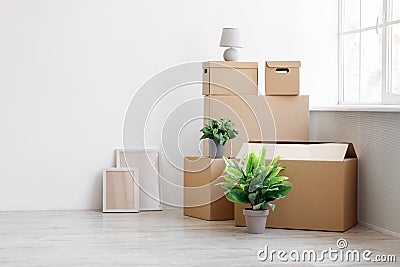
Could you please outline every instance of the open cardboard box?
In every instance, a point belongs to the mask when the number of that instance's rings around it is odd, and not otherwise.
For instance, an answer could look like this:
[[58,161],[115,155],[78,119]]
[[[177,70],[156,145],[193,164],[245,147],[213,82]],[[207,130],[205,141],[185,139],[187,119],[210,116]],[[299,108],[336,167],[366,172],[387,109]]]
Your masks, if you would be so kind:
[[[358,162],[356,153],[351,143],[287,142],[252,142],[243,145],[238,157],[253,151],[257,154],[263,147],[267,147],[267,160],[271,159],[276,155],[282,156],[281,165],[287,167],[281,174],[289,177],[294,186],[290,193],[284,198],[276,201],[275,211],[270,213],[267,220],[267,226],[274,228],[306,229],[311,230],[345,231],[357,224],[357,188]],[[242,210],[246,205],[235,204],[235,226],[246,226]]]

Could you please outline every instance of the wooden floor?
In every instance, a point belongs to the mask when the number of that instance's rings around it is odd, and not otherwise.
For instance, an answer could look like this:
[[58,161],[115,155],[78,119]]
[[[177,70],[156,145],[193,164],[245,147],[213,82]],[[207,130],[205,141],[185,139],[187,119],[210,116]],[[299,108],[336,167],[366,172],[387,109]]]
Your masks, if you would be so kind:
[[[360,226],[355,227],[345,233],[268,229],[265,234],[259,235],[247,234],[245,228],[234,227],[233,221],[209,222],[183,216],[181,210],[170,210],[159,212],[143,212],[139,214],[103,214],[97,211],[46,211],[0,212],[0,266],[212,266],[216,267],[227,266],[267,266],[273,264],[292,266],[326,266],[330,265],[373,266],[400,266],[400,240]],[[321,251],[330,247],[337,249],[336,242],[338,238],[345,238],[348,243],[348,249],[372,250],[374,254],[385,254],[396,255],[397,263],[378,264],[361,262],[355,263],[331,262],[314,263],[282,263],[276,260],[262,262],[257,259],[257,251],[267,245],[269,249],[289,251],[295,249],[301,251],[308,249]]]

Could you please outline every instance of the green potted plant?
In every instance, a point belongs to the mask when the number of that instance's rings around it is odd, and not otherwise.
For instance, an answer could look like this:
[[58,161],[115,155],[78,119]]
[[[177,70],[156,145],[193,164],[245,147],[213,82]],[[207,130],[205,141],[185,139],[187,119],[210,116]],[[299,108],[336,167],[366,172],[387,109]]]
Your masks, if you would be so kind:
[[222,158],[225,153],[226,148],[225,145],[228,139],[232,139],[236,137],[238,133],[232,121],[228,119],[220,118],[216,120],[209,120],[201,130],[200,130],[203,134],[199,140],[205,139],[209,139],[209,145],[210,157],[215,158]]
[[224,180],[226,181],[218,184],[226,189],[225,196],[230,201],[245,204],[250,204],[251,208],[242,210],[246,220],[247,230],[250,233],[264,233],[266,224],[267,217],[269,213],[268,206],[273,210],[276,205],[270,202],[285,197],[293,187],[292,183],[288,181],[288,177],[280,175],[280,172],[286,168],[279,165],[280,156],[275,157],[268,164],[266,161],[266,150],[264,147],[258,156],[253,152],[239,161],[231,160],[225,157],[224,158],[226,164]]

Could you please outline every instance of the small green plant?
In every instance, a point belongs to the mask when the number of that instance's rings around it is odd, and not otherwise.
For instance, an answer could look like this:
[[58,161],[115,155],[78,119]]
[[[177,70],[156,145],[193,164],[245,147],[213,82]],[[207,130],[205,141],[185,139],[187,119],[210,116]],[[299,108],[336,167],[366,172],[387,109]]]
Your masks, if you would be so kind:
[[276,157],[266,165],[266,150],[264,147],[258,156],[253,152],[239,161],[234,161],[224,157],[224,158],[226,164],[224,180],[226,181],[218,184],[226,189],[225,196],[230,201],[245,204],[251,204],[253,210],[259,210],[266,209],[269,205],[273,211],[276,205],[271,202],[272,200],[284,198],[289,192],[293,186],[292,182],[286,181],[290,178],[278,174],[286,168],[276,163],[280,160],[280,156]]
[[238,132],[235,128],[235,127],[232,121],[228,119],[220,118],[221,119],[213,120],[209,120],[201,130],[200,130],[203,134],[200,140],[205,139],[215,139],[219,144],[224,145],[227,141],[227,140],[235,138],[237,136]]

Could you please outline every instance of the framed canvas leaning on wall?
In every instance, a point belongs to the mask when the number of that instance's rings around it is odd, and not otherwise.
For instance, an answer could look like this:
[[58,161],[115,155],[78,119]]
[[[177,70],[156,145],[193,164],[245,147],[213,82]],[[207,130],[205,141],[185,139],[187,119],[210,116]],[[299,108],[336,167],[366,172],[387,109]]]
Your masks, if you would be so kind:
[[134,168],[138,168],[140,172],[139,199],[140,206],[139,207],[140,211],[148,211],[161,210],[159,183],[159,156],[160,150],[156,149],[116,149],[116,168],[126,168],[130,169]]
[[138,168],[131,168],[130,170],[127,168],[112,168],[103,171],[103,212],[139,212],[139,183],[140,177]]

